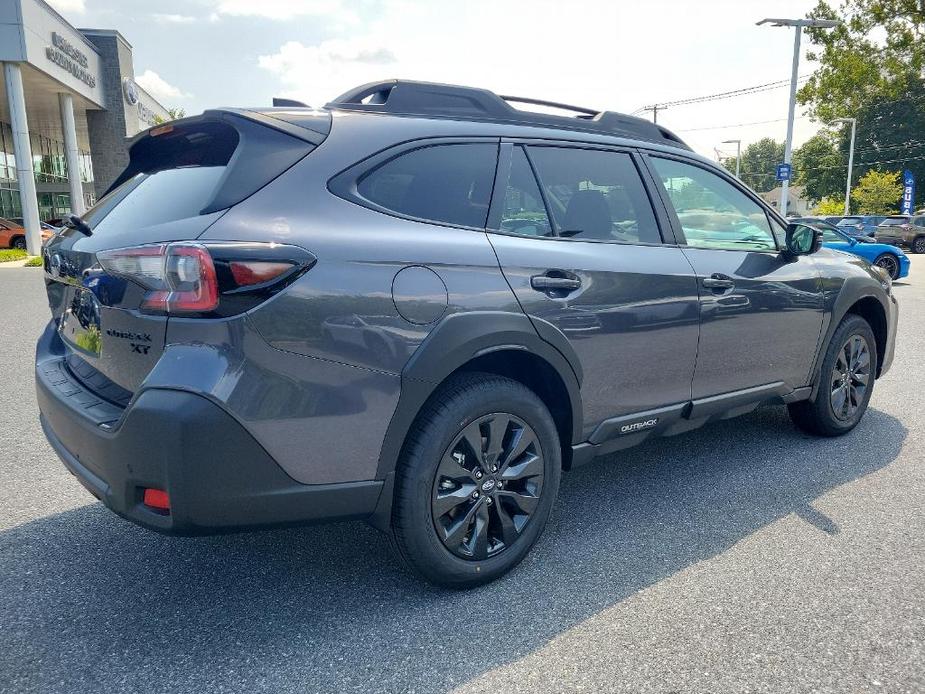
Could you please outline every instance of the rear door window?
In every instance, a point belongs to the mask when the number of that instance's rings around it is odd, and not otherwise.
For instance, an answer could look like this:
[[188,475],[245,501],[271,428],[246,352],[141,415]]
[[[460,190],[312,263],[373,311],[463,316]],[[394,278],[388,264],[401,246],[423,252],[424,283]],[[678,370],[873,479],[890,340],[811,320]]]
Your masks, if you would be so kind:
[[554,221],[557,235],[582,240],[594,240],[630,243],[662,243],[655,215],[636,166],[629,154],[611,151],[549,146],[531,146],[527,149],[534,164]]
[[497,145],[493,143],[453,143],[427,146],[402,154],[367,173],[357,182],[357,195],[385,210],[416,219],[457,226],[485,228],[497,161]]
[[522,148],[518,146],[513,149],[510,175],[505,194],[504,203],[500,225],[502,231],[528,236],[552,236],[552,228],[544,202],[530,164]]

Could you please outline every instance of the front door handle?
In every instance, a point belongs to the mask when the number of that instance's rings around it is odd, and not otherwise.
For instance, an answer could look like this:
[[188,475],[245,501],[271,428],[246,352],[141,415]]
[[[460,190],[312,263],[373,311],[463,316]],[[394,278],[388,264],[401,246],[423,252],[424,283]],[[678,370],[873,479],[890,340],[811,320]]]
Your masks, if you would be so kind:
[[707,288],[717,290],[715,289],[726,290],[732,289],[736,286],[734,280],[730,277],[715,272],[713,275],[702,279],[702,285]]
[[531,278],[531,287],[537,290],[545,292],[554,291],[561,291],[570,292],[578,289],[582,286],[580,279],[567,277],[560,277],[545,275],[536,275]]

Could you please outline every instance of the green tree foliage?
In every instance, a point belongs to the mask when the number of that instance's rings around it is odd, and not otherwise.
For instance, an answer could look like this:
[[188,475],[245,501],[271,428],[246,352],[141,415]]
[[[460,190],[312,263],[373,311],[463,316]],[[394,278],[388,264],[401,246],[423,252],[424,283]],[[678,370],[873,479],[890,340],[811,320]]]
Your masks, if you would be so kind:
[[844,201],[831,197],[826,197],[821,199],[814,209],[812,214],[823,216],[829,216],[842,215],[844,212]]
[[[925,3],[921,0],[841,0],[839,5],[821,0],[809,16],[819,18],[840,19],[844,24],[832,30],[810,29],[808,33],[813,46],[807,57],[820,62],[820,67],[799,92],[798,101],[807,107],[810,116],[823,122],[832,122],[835,118],[852,117],[857,118],[857,136],[854,181],[870,170],[911,170],[919,181],[917,201],[921,206],[925,190],[925,47]],[[847,162],[850,127],[844,127],[837,146]]]
[[[740,177],[743,182],[758,192],[767,192],[773,189],[777,184],[775,174],[777,165],[783,161],[784,155],[784,143],[778,142],[772,138],[764,138],[747,146],[741,153],[741,162]],[[734,173],[736,169],[736,157],[723,158],[722,164],[730,171]]]
[[882,172],[871,170],[860,179],[857,186],[852,190],[852,204],[858,213],[880,215],[897,213],[903,189],[900,172]]
[[839,150],[837,139],[828,131],[822,131],[808,140],[793,153],[793,171],[795,184],[805,186],[805,196],[812,201],[819,201],[827,197],[835,197],[846,189],[847,161]]

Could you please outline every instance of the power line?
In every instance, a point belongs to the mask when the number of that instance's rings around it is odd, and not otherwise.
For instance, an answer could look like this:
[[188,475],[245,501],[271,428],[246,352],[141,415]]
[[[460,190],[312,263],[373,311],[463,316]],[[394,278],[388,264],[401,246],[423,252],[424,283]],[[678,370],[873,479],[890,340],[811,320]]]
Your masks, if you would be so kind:
[[[647,106],[641,107],[632,112],[632,116],[652,109],[654,105],[660,108],[700,103],[744,96],[780,88],[790,84],[790,80],[786,79],[718,93],[662,102]],[[804,82],[809,79],[809,75],[798,77],[798,82]]]
[[[872,166],[880,164],[903,163],[913,161],[925,160],[925,155],[921,156],[901,158],[897,159],[866,162],[855,162],[854,167]],[[815,171],[841,169],[845,168],[846,164],[836,166],[828,166],[806,167],[799,170],[801,171]],[[765,177],[770,176],[776,176],[776,173],[764,173],[742,172],[742,178],[749,176],[756,177],[761,176]]]

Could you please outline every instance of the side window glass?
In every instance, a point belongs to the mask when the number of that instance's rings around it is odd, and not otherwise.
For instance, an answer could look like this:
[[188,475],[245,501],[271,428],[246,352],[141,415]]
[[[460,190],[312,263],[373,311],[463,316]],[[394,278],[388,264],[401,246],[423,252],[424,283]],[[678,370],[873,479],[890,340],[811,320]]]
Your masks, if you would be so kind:
[[614,241],[630,243],[662,243],[656,219],[649,199],[632,158],[624,153],[586,149],[536,146],[528,149],[546,196],[558,235],[582,240],[587,239]]
[[357,192],[363,198],[388,210],[414,218],[455,225],[481,228],[485,226],[497,160],[497,144],[471,143],[426,146],[398,156],[363,176],[357,184]]
[[743,192],[719,176],[699,167],[674,160],[653,157],[652,161],[662,184],[675,209],[688,245],[702,248],[744,250],[777,250],[777,245],[764,210]]
[[824,228],[822,229],[823,239],[823,243],[844,243],[846,239],[844,239],[835,232],[829,229]]
[[551,236],[552,231],[547,212],[535,177],[522,147],[517,146],[513,151],[510,176],[505,195],[501,223],[501,230],[527,236]]

